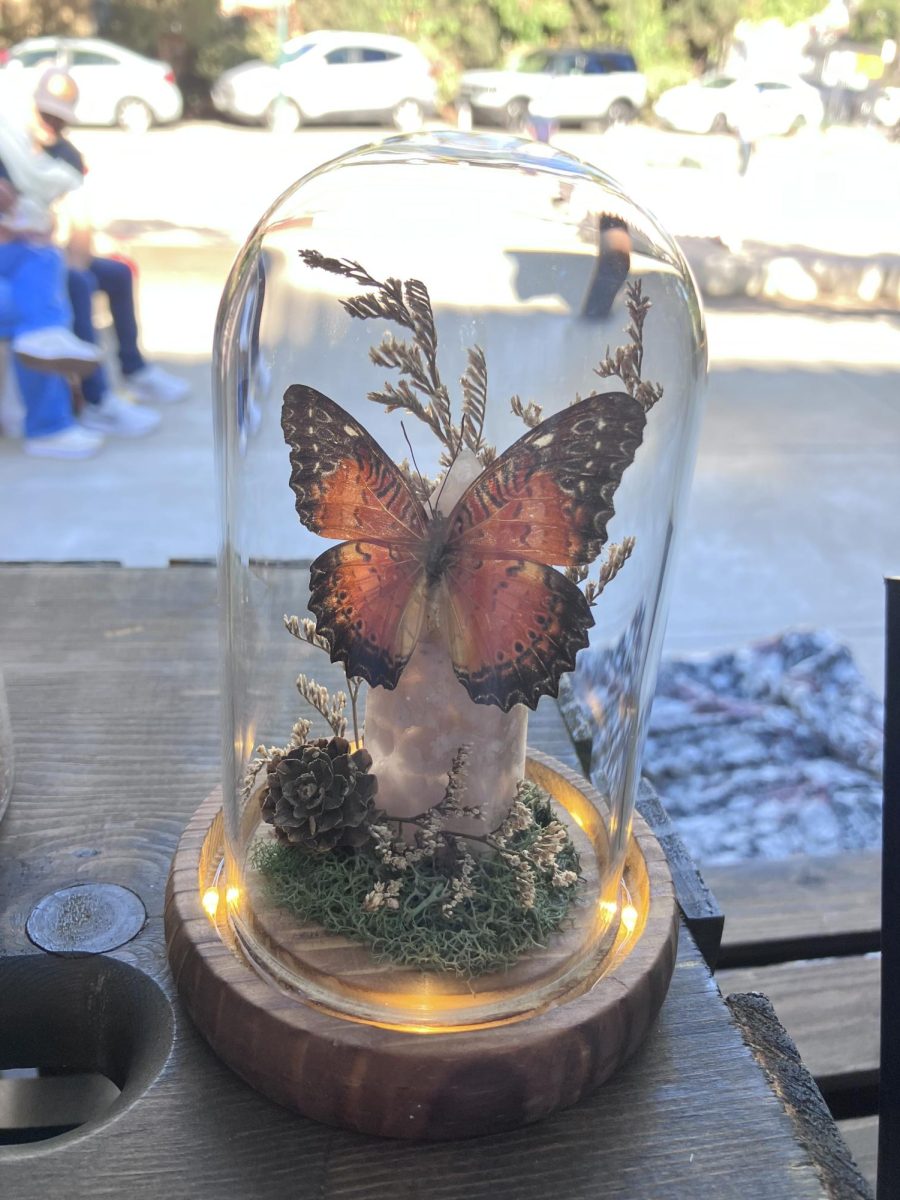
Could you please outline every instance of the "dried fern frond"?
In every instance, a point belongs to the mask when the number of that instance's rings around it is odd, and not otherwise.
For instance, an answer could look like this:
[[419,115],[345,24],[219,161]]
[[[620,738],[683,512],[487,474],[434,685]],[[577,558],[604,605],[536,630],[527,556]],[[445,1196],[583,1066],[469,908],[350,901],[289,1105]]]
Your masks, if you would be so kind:
[[651,306],[651,301],[643,295],[641,280],[626,284],[626,307],[631,321],[626,331],[630,341],[627,345],[620,347],[613,353],[608,346],[604,358],[594,372],[602,378],[616,377],[621,381],[629,395],[637,398],[646,412],[656,404],[663,395],[662,384],[642,380],[642,370],[644,347],[643,341],[644,325]]
[[375,318],[391,321],[412,332],[412,343],[387,335],[378,347],[369,352],[374,364],[399,371],[402,378],[396,386],[386,382],[382,390],[369,392],[369,399],[386,407],[388,411],[404,410],[426,423],[452,455],[458,449],[460,433],[453,423],[449,394],[440,377],[437,362],[438,339],[430,297],[426,285],[416,278],[403,281],[391,278],[379,282],[353,260],[327,258],[316,251],[303,250],[299,254],[308,266],[340,275],[374,289],[362,295],[341,300],[342,306],[351,317],[364,320]]
[[327,257],[315,250],[299,250],[299,256],[308,267],[315,269],[320,269],[347,277],[361,284],[371,286],[380,286],[376,280],[356,261],[347,259],[336,259]]
[[460,380],[463,397],[463,427],[465,444],[476,454],[482,444],[483,429],[486,412],[487,396],[487,366],[483,350],[477,345],[468,350],[467,355],[468,365]]

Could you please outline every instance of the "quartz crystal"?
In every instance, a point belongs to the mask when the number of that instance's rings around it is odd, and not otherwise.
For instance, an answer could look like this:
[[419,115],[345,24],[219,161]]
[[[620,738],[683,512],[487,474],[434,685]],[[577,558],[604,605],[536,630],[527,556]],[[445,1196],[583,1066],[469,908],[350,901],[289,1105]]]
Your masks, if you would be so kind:
[[[447,822],[448,829],[476,833],[491,830],[503,821],[515,796],[518,782],[524,777],[528,709],[516,704],[507,714],[494,705],[475,704],[455,676],[443,632],[434,613],[428,613],[428,628],[405,668],[395,689],[373,688],[368,692],[365,727],[366,745],[373,758],[373,771],[379,780],[378,805],[393,816],[416,816],[438,803],[444,795],[453,758],[463,744],[469,747],[466,787],[459,803],[480,808],[483,819],[459,818]],[[461,495],[483,469],[475,455],[465,449],[458,455],[444,481],[435,488],[430,503],[439,512],[447,516]]]

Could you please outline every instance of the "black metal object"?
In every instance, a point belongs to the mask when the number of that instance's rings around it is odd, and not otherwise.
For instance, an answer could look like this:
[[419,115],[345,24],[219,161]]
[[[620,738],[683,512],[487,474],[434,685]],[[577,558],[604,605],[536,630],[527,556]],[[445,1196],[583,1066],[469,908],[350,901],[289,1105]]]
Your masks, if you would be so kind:
[[108,952],[128,942],[140,932],[147,920],[146,910],[140,898],[127,888],[112,883],[82,883],[49,894],[36,904],[27,920],[26,929],[30,940],[41,948],[52,953],[81,955]]
[[900,1023],[897,1019],[896,1006],[900,991],[900,888],[896,882],[895,868],[900,859],[900,578],[887,578],[886,583],[886,647],[883,827],[881,1035],[877,1195],[880,1200],[895,1200],[900,1194]]

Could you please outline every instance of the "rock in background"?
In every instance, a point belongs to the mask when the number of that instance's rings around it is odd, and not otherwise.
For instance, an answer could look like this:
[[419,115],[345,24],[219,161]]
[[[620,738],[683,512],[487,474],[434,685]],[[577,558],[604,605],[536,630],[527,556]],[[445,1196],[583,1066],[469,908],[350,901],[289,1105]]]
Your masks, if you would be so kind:
[[776,858],[794,854],[824,854],[874,848],[880,844],[883,708],[863,679],[848,649],[825,632],[793,632],[735,652],[665,662],[661,668],[643,766],[693,857],[700,862],[730,862],[756,857]]

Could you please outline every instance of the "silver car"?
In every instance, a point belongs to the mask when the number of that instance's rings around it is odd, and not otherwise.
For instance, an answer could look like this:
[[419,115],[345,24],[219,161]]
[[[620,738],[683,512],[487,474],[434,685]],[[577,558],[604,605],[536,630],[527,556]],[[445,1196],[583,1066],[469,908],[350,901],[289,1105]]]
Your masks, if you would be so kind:
[[0,74],[0,95],[32,92],[43,73],[51,66],[61,66],[72,75],[79,89],[79,99],[75,109],[79,125],[118,126],[133,132],[143,132],[152,125],[174,122],[181,118],[183,109],[182,97],[170,65],[164,62],[150,59],[105,40],[89,38],[41,37],[24,41],[11,48]]
[[212,99],[217,110],[224,116],[257,123],[282,131],[294,131],[306,122],[342,119],[385,120],[404,130],[416,128],[436,107],[436,86],[431,65],[423,53],[408,40],[396,36],[328,30],[309,33],[285,42],[280,67],[257,61],[244,63],[223,73],[212,87]]

